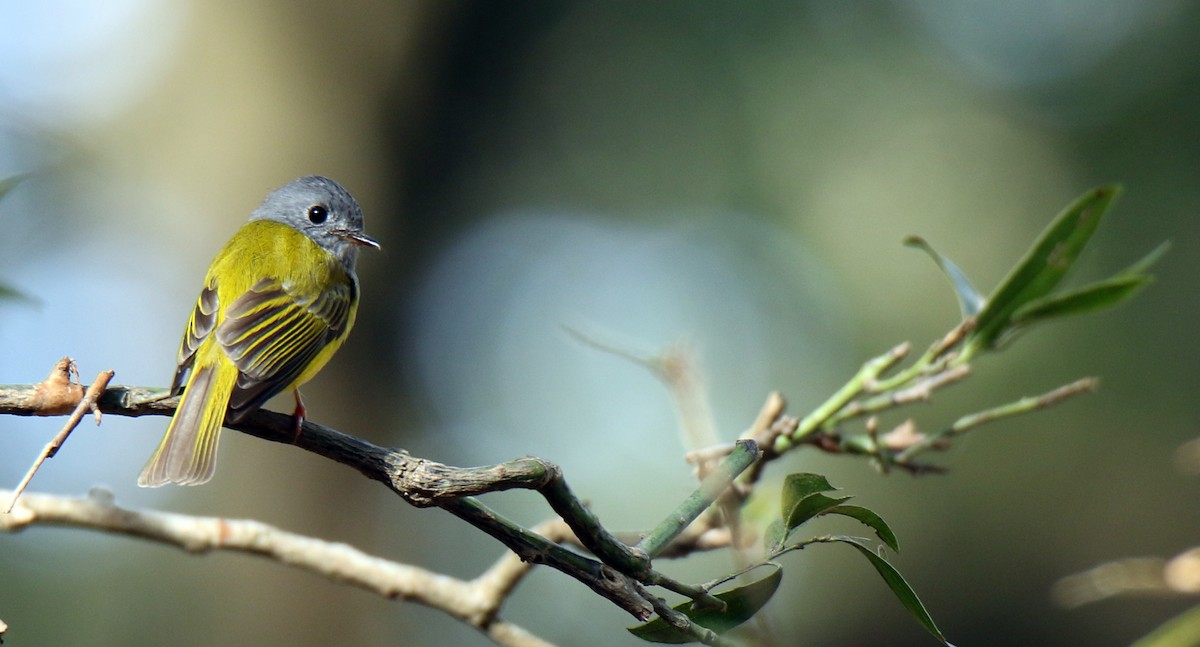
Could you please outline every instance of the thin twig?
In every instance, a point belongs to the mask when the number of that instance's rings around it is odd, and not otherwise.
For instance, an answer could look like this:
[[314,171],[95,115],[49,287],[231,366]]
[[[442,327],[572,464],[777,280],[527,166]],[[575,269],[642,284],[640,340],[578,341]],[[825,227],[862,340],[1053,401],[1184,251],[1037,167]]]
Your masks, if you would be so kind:
[[959,365],[923,378],[906,388],[880,394],[870,398],[851,402],[834,416],[831,417],[828,424],[832,426],[852,418],[880,412],[915,402],[924,402],[931,399],[934,391],[948,385],[962,380],[970,375],[970,367],[966,365]]
[[11,512],[18,499],[45,460],[54,456],[70,434],[80,422],[86,412],[91,411],[95,413],[97,426],[100,424],[100,414],[96,406],[96,402],[101,393],[105,390],[115,371],[109,370],[100,373],[78,403],[65,424],[51,441],[45,445],[41,452],[13,492],[8,504],[4,511],[6,515]]
[[889,351],[864,363],[856,375],[828,399],[800,421],[799,425],[790,436],[777,438],[775,451],[782,454],[788,445],[797,443],[816,431],[834,415],[872,384],[883,374],[909,353],[910,345],[906,342],[894,347]]
[[948,427],[935,434],[930,434],[920,442],[900,452],[896,457],[896,462],[904,462],[929,448],[984,424],[1051,406],[1076,395],[1095,390],[1099,382],[1094,378],[1085,378],[1060,387],[1041,395],[1025,397],[1013,402],[961,417]]
[[876,381],[868,385],[867,392],[882,393],[896,388],[923,374],[936,373],[957,362],[965,363],[965,359],[952,352],[966,337],[974,329],[977,322],[975,317],[968,317],[942,337],[933,343],[920,358],[911,365],[888,378]]

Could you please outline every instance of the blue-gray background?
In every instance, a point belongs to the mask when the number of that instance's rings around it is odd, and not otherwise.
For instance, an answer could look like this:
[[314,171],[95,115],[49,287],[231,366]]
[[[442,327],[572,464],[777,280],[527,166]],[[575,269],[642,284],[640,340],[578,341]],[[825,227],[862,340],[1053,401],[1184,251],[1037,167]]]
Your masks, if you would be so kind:
[[[899,244],[905,234],[922,234],[990,289],[1057,210],[1089,187],[1118,180],[1127,188],[1075,280],[1117,270],[1169,237],[1175,243],[1154,286],[1120,310],[1034,330],[1009,351],[977,361],[975,377],[914,411],[923,427],[1092,374],[1103,378],[1102,390],[1051,411],[981,429],[943,456],[947,477],[877,476],[861,461],[800,452],[770,472],[819,470],[891,521],[905,550],[894,559],[955,643],[975,645],[1125,644],[1191,604],[1187,599],[1132,599],[1066,611],[1048,593],[1057,578],[1119,556],[1176,554],[1197,542],[1196,479],[1175,468],[1174,449],[1196,435],[1195,250],[1200,189],[1200,10],[1186,2],[675,2],[219,2],[61,2],[0,4],[0,175],[36,173],[0,203],[0,281],[37,297],[39,305],[0,303],[0,383],[35,382],[64,354],[76,358],[86,380],[110,367],[122,384],[166,385],[180,332],[210,257],[271,188],[310,172],[335,176],[358,196],[385,251],[363,256],[360,323],[338,357],[304,391],[314,420],[451,464],[484,464],[532,453],[561,463],[575,488],[614,529],[648,528],[692,486],[669,393],[641,368],[573,341],[564,324],[645,353],[683,342],[699,357],[718,434],[731,439],[747,426],[770,389],[782,390],[798,415],[838,387],[864,359],[906,339],[922,347],[955,323],[957,310],[947,284],[925,257]],[[485,640],[437,611],[390,601],[247,555],[196,556],[127,538],[43,527],[0,539],[0,612],[14,644],[334,644],[477,645]],[[216,480],[201,489],[138,490],[134,480],[167,420],[107,418],[98,430],[86,423],[36,478],[32,489],[73,495],[104,486],[123,504],[263,521],[469,579],[501,554],[497,544],[438,510],[414,510],[360,475],[302,452],[227,433]],[[819,547],[786,557],[785,590],[768,607],[770,625],[797,644],[931,644],[864,562],[845,548]],[[540,570],[518,590],[503,616],[561,645],[637,645],[622,629],[630,619],[568,578]],[[0,418],[0,482],[13,486],[59,421]],[[487,501],[527,524],[549,515],[535,496],[510,492]],[[706,555],[672,571],[699,582],[731,568],[729,555]]]

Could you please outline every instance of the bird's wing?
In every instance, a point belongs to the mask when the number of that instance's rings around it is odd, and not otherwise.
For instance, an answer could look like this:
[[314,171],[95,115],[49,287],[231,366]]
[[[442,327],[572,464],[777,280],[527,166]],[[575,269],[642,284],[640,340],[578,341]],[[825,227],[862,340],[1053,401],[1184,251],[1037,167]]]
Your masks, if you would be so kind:
[[186,381],[186,374],[193,366],[197,350],[204,339],[210,334],[216,321],[219,302],[215,282],[210,282],[202,290],[185,329],[177,357],[177,368],[171,386],[171,395],[178,395]]
[[262,279],[230,304],[215,332],[216,340],[239,370],[239,376],[229,401],[229,420],[236,421],[297,381],[313,361],[328,344],[341,338],[347,330],[356,293],[353,279],[347,278],[311,296],[299,296],[275,279]]

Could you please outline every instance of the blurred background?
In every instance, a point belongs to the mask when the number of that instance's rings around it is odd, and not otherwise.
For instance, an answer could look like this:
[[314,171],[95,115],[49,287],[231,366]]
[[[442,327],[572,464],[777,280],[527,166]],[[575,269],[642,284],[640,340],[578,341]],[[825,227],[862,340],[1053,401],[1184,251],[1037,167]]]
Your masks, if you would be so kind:
[[[1117,181],[1127,188],[1073,280],[1104,277],[1171,238],[1158,282],[1122,309],[1043,327],[976,363],[976,376],[912,411],[922,429],[936,429],[961,415],[1095,374],[1102,390],[1044,412],[979,429],[941,457],[947,476],[877,475],[864,461],[800,451],[768,472],[819,471],[891,522],[904,549],[894,560],[953,642],[974,645],[1124,645],[1192,604],[1184,598],[1122,599],[1066,611],[1050,599],[1056,579],[1121,556],[1172,555],[1200,542],[1197,479],[1174,468],[1174,448],[1197,435],[1194,252],[1200,233],[1200,7],[1186,2],[700,2],[188,2],[184,0],[0,2],[0,176],[32,174],[0,203],[0,281],[37,299],[0,302],[0,383],[34,383],[64,354],[76,358],[85,382],[111,367],[117,383],[166,387],[182,329],[212,256],[270,190],[306,173],[334,176],[357,196],[384,251],[360,259],[363,300],[356,329],[335,360],[304,390],[312,420],[447,464],[487,464],[531,453],[561,463],[573,487],[614,530],[648,529],[693,486],[670,393],[642,367],[574,340],[563,326],[647,356],[682,343],[697,360],[719,437],[731,440],[749,425],[769,390],[781,390],[800,416],[842,384],[863,361],[906,339],[922,348],[957,322],[950,286],[925,256],[899,244],[906,234],[921,234],[989,290],[1058,210],[1091,186]],[[17,645],[485,645],[483,637],[436,611],[391,601],[247,555],[188,555],[170,547],[78,530],[41,527],[0,538],[0,613]],[[86,422],[34,479],[32,490],[78,495],[103,486],[123,505],[262,521],[459,577],[473,577],[502,554],[500,545],[439,510],[416,510],[358,474],[294,449],[226,432],[216,479],[202,488],[139,490],[134,481],[168,421],[106,417],[99,429]],[[785,585],[765,613],[785,645],[933,644],[858,554],[823,545],[784,557]],[[521,585],[503,616],[563,645],[634,645],[627,616],[567,577],[541,569]],[[62,420],[0,417],[0,482],[12,488]],[[528,525],[550,514],[536,495],[508,492],[485,501]],[[731,570],[730,555],[713,553],[669,568],[697,583]]]

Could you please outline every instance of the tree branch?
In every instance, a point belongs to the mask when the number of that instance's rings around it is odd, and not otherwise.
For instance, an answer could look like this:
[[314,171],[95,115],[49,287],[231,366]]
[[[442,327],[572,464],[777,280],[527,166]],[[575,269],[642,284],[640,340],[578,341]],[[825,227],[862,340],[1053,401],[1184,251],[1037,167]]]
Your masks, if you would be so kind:
[[[29,492],[22,496],[11,514],[0,515],[0,531],[14,533],[35,525],[62,525],[126,535],[172,545],[193,553],[223,550],[255,554],[350,585],[370,591],[385,598],[409,601],[442,611],[479,630],[499,645],[507,647],[552,647],[519,626],[497,618],[497,612],[514,585],[498,588],[491,579],[482,578],[469,582],[369,555],[346,544],[328,542],[291,533],[258,521],[191,516],[158,511],[123,508],[114,504],[111,493],[95,490],[87,498],[76,498]],[[12,494],[6,490],[0,490],[0,498]]]
[[[261,409],[228,427],[270,441],[291,444],[356,469],[365,476],[385,484],[411,504],[423,507],[438,506],[494,537],[527,562],[547,565],[576,579],[638,619],[647,620],[653,613],[653,605],[637,582],[650,576],[649,557],[635,552],[612,536],[570,491],[557,465],[531,456],[492,466],[458,468],[414,457],[402,450],[381,447],[307,420],[297,437],[292,417]],[[561,515],[585,549],[600,557],[599,561],[552,542],[508,520],[473,499],[472,495],[511,489],[532,489],[543,495],[554,510]],[[163,390],[116,386],[108,389],[97,403],[102,413],[132,416],[173,414],[179,398],[167,398]],[[36,385],[0,385],[0,414],[43,415],[30,396],[37,391]]]
[[[82,396],[64,425],[56,435],[44,448],[13,492],[8,504],[4,509],[5,515],[11,511],[21,493],[27,486],[45,460],[54,456],[65,441],[81,421],[85,413],[91,410],[95,411],[96,425],[100,424],[100,414],[96,407],[96,401],[114,375],[114,370],[101,371],[93,383]],[[48,381],[64,376],[70,386],[70,375],[74,372],[74,363],[65,357],[55,368]]]
[[[801,420],[786,414],[784,398],[773,393],[739,442],[695,451],[688,455],[702,478],[702,486],[646,536],[622,540],[610,533],[570,489],[558,465],[537,457],[524,457],[495,465],[461,468],[411,456],[404,450],[382,447],[307,420],[297,435],[293,417],[259,409],[229,428],[266,440],[294,445],[350,467],[390,488],[413,506],[442,508],[498,540],[526,564],[544,564],[572,577],[641,621],[670,609],[644,586],[659,586],[691,598],[698,605],[712,604],[714,599],[702,589],[674,581],[651,568],[651,558],[742,544],[737,527],[738,508],[760,477],[765,464],[800,446],[811,445],[828,452],[868,455],[883,469],[893,465],[919,474],[935,468],[911,460],[920,451],[943,448],[952,437],[990,421],[1052,405],[1092,386],[1088,381],[963,418],[937,435],[918,434],[910,421],[881,438],[874,417],[866,421],[866,433],[844,433],[840,422],[928,399],[934,391],[968,376],[969,367],[953,352],[974,321],[968,319],[932,346],[915,364],[888,378],[883,377],[909,352],[905,343],[865,363],[836,393]],[[552,540],[504,518],[473,497],[482,493],[526,488],[538,492],[562,519]],[[58,415],[68,409],[75,392],[58,377],[36,385],[0,385],[0,415]],[[172,415],[179,401],[161,389],[117,386],[106,389],[95,403],[102,413],[125,416]],[[510,560],[501,560],[476,582],[506,597],[529,569]],[[673,613],[663,619],[708,644],[721,644],[719,638]],[[502,600],[478,612],[464,611],[474,626],[487,627],[494,621]],[[717,500],[721,500],[723,514],[702,515]],[[580,546],[595,558],[573,549],[569,544]]]

